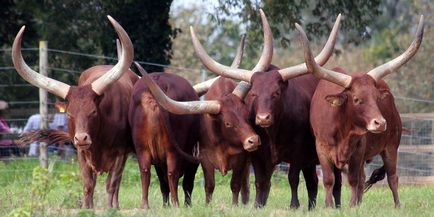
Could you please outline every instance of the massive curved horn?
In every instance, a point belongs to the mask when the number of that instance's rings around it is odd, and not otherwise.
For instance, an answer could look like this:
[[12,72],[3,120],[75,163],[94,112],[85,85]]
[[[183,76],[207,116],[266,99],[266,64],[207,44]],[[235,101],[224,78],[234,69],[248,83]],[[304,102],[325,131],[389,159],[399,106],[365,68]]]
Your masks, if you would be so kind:
[[262,54],[259,61],[253,70],[238,69],[234,69],[219,63],[214,60],[208,55],[198,39],[192,26],[190,29],[193,44],[196,54],[204,66],[209,70],[213,72],[222,76],[245,81],[250,83],[250,79],[254,72],[258,71],[262,69],[265,70],[270,65],[272,57],[273,49],[272,40],[272,36],[270,28],[267,20],[263,11],[261,9],[261,18],[264,30],[264,46]]
[[312,73],[316,76],[322,79],[324,79],[344,87],[346,88],[350,85],[352,78],[351,76],[330,70],[324,68],[318,65],[315,60],[312,54],[312,52],[310,48],[309,41],[304,31],[300,25],[296,24],[295,25],[300,34],[300,38],[302,42],[304,49],[304,56],[306,64],[307,70]]
[[385,76],[395,71],[410,60],[416,53],[418,50],[421,44],[423,37],[424,28],[424,24],[423,15],[421,15],[417,29],[416,36],[414,40],[412,42],[407,50],[399,56],[394,59],[371,70],[367,73],[370,76],[377,82]]
[[264,38],[264,45],[261,56],[257,64],[252,70],[254,72],[267,70],[270,65],[272,60],[273,52],[273,38],[270,26],[266,17],[265,14],[261,8],[260,10],[260,14],[263,28]]
[[250,79],[252,72],[248,70],[240,69],[235,69],[221,64],[212,59],[206,52],[205,50],[197,38],[193,27],[191,25],[190,27],[190,31],[195,52],[197,56],[205,67],[210,71],[219,75],[235,79],[244,80],[250,80]]
[[21,77],[33,85],[46,90],[51,93],[56,95],[64,99],[65,99],[71,86],[64,83],[50,78],[40,74],[30,68],[25,62],[22,55],[21,50],[21,43],[24,31],[25,31],[25,26],[23,26],[18,33],[13,43],[12,50],[12,60],[15,68]]
[[109,85],[117,80],[121,77],[123,73],[127,71],[131,65],[133,61],[134,55],[134,50],[133,45],[128,35],[119,23],[110,16],[107,16],[109,20],[115,29],[118,35],[118,37],[121,43],[122,52],[121,53],[121,57],[116,65],[95,81],[91,85],[93,90],[100,96]]
[[[318,65],[322,66],[326,63],[333,53],[333,52],[337,37],[337,34],[340,26],[341,14],[339,14],[336,20],[329,37],[324,47],[320,53],[315,57],[315,62],[319,64]],[[284,80],[286,80],[308,73],[308,68],[307,70],[306,64],[303,63],[298,65],[278,70],[278,71]]]
[[118,60],[121,58],[122,50],[122,45],[120,43],[119,39],[116,39],[117,56]]
[[138,69],[142,74],[142,78],[148,87],[152,94],[161,106],[168,111],[175,114],[204,114],[202,113],[218,114],[220,111],[220,107],[221,107],[219,102],[214,100],[204,101],[197,101],[181,102],[173,100],[165,95],[163,91],[159,87],[137,62],[134,63]]
[[[240,64],[241,64],[244,51],[244,47],[245,39],[246,35],[244,33],[241,37],[240,43],[237,49],[236,55],[231,65],[231,68],[239,68]],[[193,87],[198,95],[199,96],[201,96],[205,94],[213,83],[218,79],[221,77],[219,76],[216,77],[203,82],[197,84],[193,86]]]
[[245,42],[246,34],[242,34],[240,41],[240,43],[237,49],[236,56],[235,56],[233,61],[230,67],[233,68],[239,68],[242,62],[242,58],[244,53]]

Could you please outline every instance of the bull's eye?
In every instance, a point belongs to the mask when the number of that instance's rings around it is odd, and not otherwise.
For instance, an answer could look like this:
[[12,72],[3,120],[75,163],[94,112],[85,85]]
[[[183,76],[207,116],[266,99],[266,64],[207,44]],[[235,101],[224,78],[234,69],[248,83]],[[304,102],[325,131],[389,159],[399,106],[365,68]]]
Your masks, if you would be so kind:
[[359,105],[357,104],[362,104],[363,101],[361,101],[363,100],[357,97],[354,97],[353,100],[354,104]]
[[97,111],[96,110],[92,110],[90,114],[93,116],[96,116],[97,115]]
[[233,126],[231,123],[227,122],[225,122],[225,126],[228,128],[234,127]]
[[276,90],[278,91],[273,92],[272,97],[276,98],[281,96],[280,95],[280,93],[281,95],[280,90]]

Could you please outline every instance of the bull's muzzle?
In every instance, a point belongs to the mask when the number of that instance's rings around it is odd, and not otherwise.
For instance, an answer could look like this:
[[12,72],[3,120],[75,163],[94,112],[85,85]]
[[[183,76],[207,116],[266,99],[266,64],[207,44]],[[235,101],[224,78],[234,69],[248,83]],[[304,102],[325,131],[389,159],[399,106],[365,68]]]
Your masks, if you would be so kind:
[[378,118],[374,118],[368,123],[367,130],[371,132],[372,133],[379,133],[384,132],[387,128],[387,124],[386,120],[382,117]]
[[250,152],[253,151],[257,150],[259,145],[261,144],[260,137],[257,135],[253,135],[255,136],[251,136],[246,139],[245,140],[243,143],[243,147],[245,150]]
[[84,150],[89,148],[92,143],[90,136],[86,133],[76,133],[74,137],[74,144],[75,144],[77,148]]
[[273,121],[272,115],[269,113],[259,113],[256,115],[256,119],[255,121],[256,125],[257,125],[261,127],[266,128],[272,125]]

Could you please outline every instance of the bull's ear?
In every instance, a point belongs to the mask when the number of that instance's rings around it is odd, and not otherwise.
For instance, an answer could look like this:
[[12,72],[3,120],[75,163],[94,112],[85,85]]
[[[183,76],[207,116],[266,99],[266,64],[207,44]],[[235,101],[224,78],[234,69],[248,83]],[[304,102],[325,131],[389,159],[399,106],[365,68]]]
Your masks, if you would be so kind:
[[380,94],[380,98],[381,100],[386,98],[387,97],[391,94],[389,90],[387,89],[379,89]]
[[346,94],[340,93],[341,94],[331,95],[327,95],[325,98],[326,101],[330,103],[330,105],[334,107],[338,107],[342,105],[346,102],[347,98]]

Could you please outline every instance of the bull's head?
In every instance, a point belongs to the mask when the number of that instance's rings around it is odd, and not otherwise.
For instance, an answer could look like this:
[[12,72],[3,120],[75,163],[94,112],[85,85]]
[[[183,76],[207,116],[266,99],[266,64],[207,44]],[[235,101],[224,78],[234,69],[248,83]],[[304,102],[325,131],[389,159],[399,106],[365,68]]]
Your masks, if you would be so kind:
[[325,100],[329,102],[331,106],[345,106],[351,112],[354,119],[354,125],[360,128],[373,133],[379,133],[383,132],[387,129],[387,125],[386,121],[382,115],[378,106],[380,101],[386,98],[390,93],[388,89],[381,89],[386,85],[380,85],[383,77],[395,71],[410,60],[416,53],[419,48],[423,38],[423,31],[424,27],[423,16],[421,16],[415,38],[407,50],[402,54],[396,58],[382,65],[378,66],[367,73],[363,73],[352,76],[336,71],[325,69],[317,64],[312,55],[307,37],[301,26],[296,24],[302,40],[305,52],[305,59],[307,68],[316,76],[322,79],[332,82],[345,88],[341,93],[326,96]]
[[90,70],[102,72],[107,72],[92,82],[87,81],[79,86],[71,86],[62,82],[52,79],[38,73],[30,68],[23,59],[21,51],[21,43],[25,27],[23,26],[17,35],[14,41],[12,51],[13,64],[22,78],[34,85],[60,97],[67,101],[67,110],[69,121],[69,126],[70,134],[74,142],[78,149],[85,150],[91,147],[92,141],[92,137],[96,130],[100,128],[99,123],[101,116],[99,108],[100,103],[105,90],[114,82],[118,80],[129,68],[133,60],[134,53],[132,43],[129,37],[123,28],[112,17],[108,16],[109,20],[115,29],[121,42],[122,49],[122,53],[118,63],[114,66],[96,66],[86,70]]
[[248,151],[256,150],[260,143],[259,137],[252,129],[248,122],[248,112],[246,107],[242,100],[243,96],[240,93],[240,88],[244,87],[239,84],[232,94],[229,94],[217,100],[194,101],[182,102],[173,100],[167,96],[144,70],[140,65],[136,63],[137,67],[142,74],[142,78],[155,98],[162,107],[168,111],[175,114],[208,114],[216,121],[225,139],[231,140],[231,144],[242,144],[244,149]]
[[[252,113],[255,114],[255,124],[264,127],[269,127],[274,123],[275,115],[280,113],[284,99],[283,95],[287,85],[287,80],[308,73],[306,66],[302,64],[282,69],[276,69],[270,66],[272,60],[273,50],[273,38],[272,33],[264,12],[260,10],[261,17],[264,33],[264,45],[262,53],[258,63],[252,70],[236,69],[220,64],[213,60],[206,52],[196,36],[193,29],[191,29],[193,44],[197,55],[205,66],[211,71],[220,75],[243,81],[244,85],[249,87],[244,90],[249,93],[246,98],[246,104],[252,107]],[[321,65],[325,64],[332,54],[340,21],[340,14],[335,23],[329,38],[325,46],[319,55],[315,59]]]

